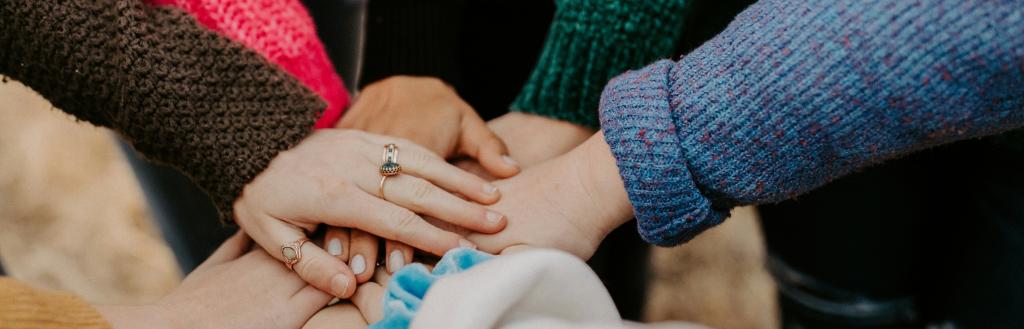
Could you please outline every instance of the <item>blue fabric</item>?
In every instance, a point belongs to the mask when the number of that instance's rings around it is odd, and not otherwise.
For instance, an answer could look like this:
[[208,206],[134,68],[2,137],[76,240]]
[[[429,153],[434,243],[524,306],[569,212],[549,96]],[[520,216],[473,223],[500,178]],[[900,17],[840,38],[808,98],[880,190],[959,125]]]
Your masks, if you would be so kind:
[[493,258],[494,256],[477,250],[465,248],[459,248],[448,251],[430,272],[421,264],[412,264],[401,269],[393,275],[386,288],[383,301],[384,305],[383,311],[384,315],[381,321],[373,324],[368,328],[375,329],[401,329],[408,328],[414,316],[419,309],[424,297],[434,282],[445,276],[464,271],[478,264]]
[[723,32],[678,61],[660,61],[615,78],[604,88],[600,108],[602,129],[614,155],[637,218],[640,234],[649,242],[664,246],[678,244],[721,222],[734,206],[776,202],[797,196],[855,170],[911,152],[945,143],[999,133],[1024,126],[1024,8],[1019,1],[791,0],[761,0],[741,13]]

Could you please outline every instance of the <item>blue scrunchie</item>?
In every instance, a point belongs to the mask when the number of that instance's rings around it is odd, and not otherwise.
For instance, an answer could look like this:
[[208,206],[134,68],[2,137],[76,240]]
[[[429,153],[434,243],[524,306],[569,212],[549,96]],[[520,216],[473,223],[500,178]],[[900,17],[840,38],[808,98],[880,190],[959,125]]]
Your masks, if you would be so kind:
[[385,291],[383,303],[383,319],[369,326],[370,329],[407,329],[420,307],[424,297],[432,284],[442,277],[464,271],[478,264],[493,258],[494,256],[477,250],[465,248],[459,248],[448,251],[430,272],[421,264],[412,264],[401,269],[393,275]]

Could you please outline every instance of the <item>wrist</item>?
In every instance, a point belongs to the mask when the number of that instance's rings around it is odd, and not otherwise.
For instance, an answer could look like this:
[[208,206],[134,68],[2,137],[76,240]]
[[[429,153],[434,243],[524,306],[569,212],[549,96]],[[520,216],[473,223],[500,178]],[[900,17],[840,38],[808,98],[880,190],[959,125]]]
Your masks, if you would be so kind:
[[175,327],[170,322],[174,318],[164,314],[164,309],[151,305],[93,305],[96,309],[113,328],[145,328],[170,329]]
[[588,201],[587,207],[593,210],[590,216],[602,230],[606,234],[633,218],[633,211],[614,157],[602,133],[597,133],[590,138],[568,155],[576,168],[574,172],[583,188]]

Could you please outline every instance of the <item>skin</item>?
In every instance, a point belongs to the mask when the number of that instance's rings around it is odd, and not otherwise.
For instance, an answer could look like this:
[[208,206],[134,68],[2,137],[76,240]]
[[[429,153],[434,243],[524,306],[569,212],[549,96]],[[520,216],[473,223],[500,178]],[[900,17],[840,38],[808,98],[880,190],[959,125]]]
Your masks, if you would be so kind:
[[586,260],[593,255],[601,241],[614,229],[632,218],[632,209],[612,153],[602,134],[598,133],[568,153],[526,170],[513,178],[495,182],[503,192],[503,199],[490,207],[504,213],[508,219],[507,227],[499,233],[493,234],[468,233],[467,238],[477,244],[481,250],[492,253],[499,253],[510,247],[525,246],[544,247],[562,249]]
[[[460,236],[427,224],[419,214],[430,216],[473,231],[493,233],[505,228],[504,216],[483,206],[497,201],[501,195],[493,185],[448,163],[436,154],[405,139],[382,136],[354,130],[327,129],[315,132],[294,148],[281,153],[270,163],[267,169],[248,184],[234,205],[236,221],[268,254],[283,262],[282,245],[301,239],[318,227],[321,223],[337,227],[355,228],[383,238],[402,242],[421,250],[440,255],[451,248],[473,245]],[[340,298],[349,298],[357,288],[355,275],[344,260],[311,243],[306,243],[301,248],[302,256],[293,269],[301,278],[318,288]],[[384,145],[395,142],[399,147],[403,173],[388,178],[384,191],[388,200],[382,200],[378,193],[380,177],[377,173]],[[375,260],[367,257],[366,263]]]
[[283,328],[298,328],[330,300],[331,296],[309,285],[274,259],[261,250],[251,250],[251,240],[240,232],[229,239],[202,264],[195,270],[171,293],[155,303],[143,305],[127,306],[97,305],[97,310],[116,328],[260,328],[264,327]]
[[[336,128],[353,129],[411,140],[445,159],[470,158],[479,165],[478,169],[489,177],[509,177],[519,172],[519,164],[508,156],[508,150],[502,141],[479,116],[474,109],[461,98],[453,88],[437,78],[427,77],[396,76],[378,81],[363,88],[352,106],[337,124]],[[348,251],[332,255],[356,269],[365,269],[354,274],[359,283],[367,282],[373,275],[375,267],[371,263],[379,255],[377,237],[373,234],[342,227],[332,227],[327,230],[327,242],[334,238]],[[414,248],[408,244],[391,239],[385,239],[383,254],[385,268],[389,273],[393,273],[412,261]]]

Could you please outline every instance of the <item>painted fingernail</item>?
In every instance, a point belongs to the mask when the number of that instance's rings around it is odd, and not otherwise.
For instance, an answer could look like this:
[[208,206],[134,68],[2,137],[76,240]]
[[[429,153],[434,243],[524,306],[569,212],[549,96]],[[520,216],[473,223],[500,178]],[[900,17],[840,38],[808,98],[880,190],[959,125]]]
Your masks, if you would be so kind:
[[518,162],[513,159],[507,155],[503,155],[502,157],[504,161],[505,162],[510,165],[514,166],[518,166]]
[[355,255],[351,260],[349,265],[354,274],[357,275],[362,274],[366,269],[365,258],[361,255]]
[[341,274],[337,274],[332,278],[331,283],[331,289],[334,295],[340,297],[346,293],[349,282],[345,275]]
[[327,250],[329,254],[334,256],[338,256],[342,255],[343,250],[342,249],[342,245],[340,240],[336,238],[331,238],[328,243],[328,250]]
[[389,256],[389,262],[388,266],[392,273],[396,272],[403,267],[405,262],[403,253],[399,250],[393,250]]
[[473,243],[469,241],[464,239],[460,239],[459,242],[459,246],[464,248],[477,249],[477,246]]
[[491,184],[485,184],[483,188],[483,191],[487,194],[495,194],[497,191],[497,187]]
[[487,221],[493,224],[495,223],[499,223],[504,216],[503,215],[493,211],[488,210],[486,214]]

